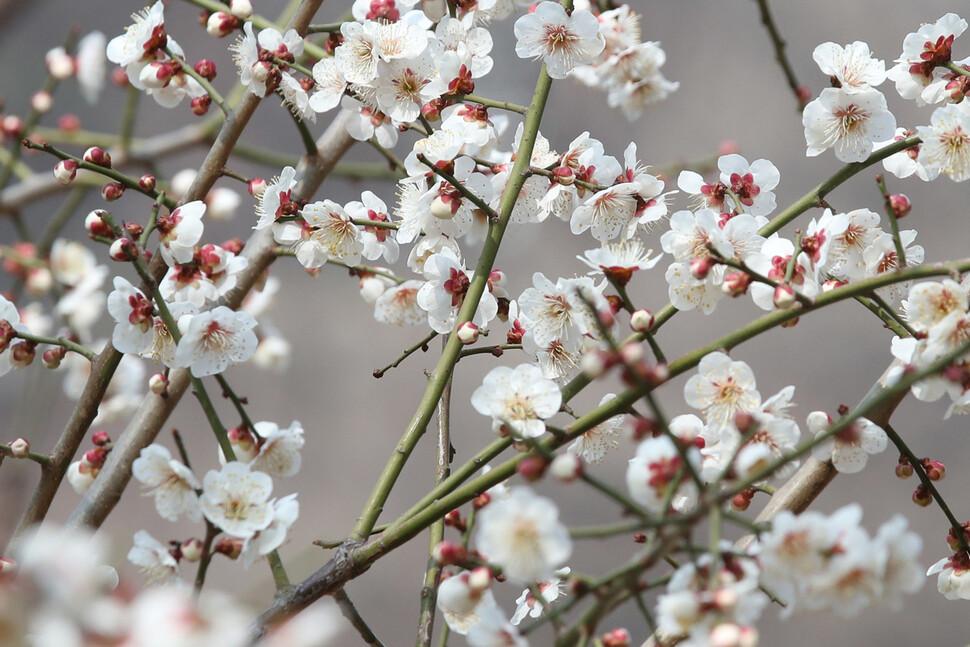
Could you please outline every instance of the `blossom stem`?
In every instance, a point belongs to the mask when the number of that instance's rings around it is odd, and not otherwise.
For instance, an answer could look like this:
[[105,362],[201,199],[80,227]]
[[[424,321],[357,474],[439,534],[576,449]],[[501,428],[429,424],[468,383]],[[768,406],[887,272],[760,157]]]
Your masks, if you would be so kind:
[[[607,278],[613,286],[623,302],[625,310],[632,315],[635,310],[635,307],[624,286],[613,276],[607,274]],[[656,340],[651,329],[642,333],[644,338],[650,347],[658,363],[667,363],[666,357]]]
[[[722,264],[742,272],[750,277],[754,281],[768,285],[774,288],[787,283],[775,281],[755,271],[743,264],[732,259],[723,258],[715,249],[710,248],[712,255],[718,258],[718,261]],[[812,299],[796,291],[793,291],[795,299],[804,306],[808,307],[814,304]],[[797,259],[797,253],[792,255],[792,259]],[[792,261],[790,260],[789,266]]]
[[959,65],[958,65],[952,61],[950,61],[943,66],[944,67],[959,75],[970,77],[970,71]]
[[522,344],[500,344],[498,345],[462,350],[460,354],[460,358],[482,354],[491,354],[497,357],[507,350],[522,350]]
[[775,57],[782,70],[788,85],[795,96],[799,111],[803,110],[808,102],[808,97],[804,95],[799,88],[803,87],[799,84],[785,51],[787,44],[780,34],[772,16],[767,0],[757,0],[761,21],[768,33],[775,51]]
[[364,620],[347,594],[344,588],[341,588],[333,594],[333,596],[339,607],[342,613],[351,623],[358,632],[365,644],[377,647],[383,647],[383,643],[379,640]]
[[909,336],[916,337],[917,333],[909,326],[908,322],[881,297],[877,293],[873,292],[869,297],[884,312],[906,332],[900,337]]
[[177,429],[172,429],[172,435],[182,461],[185,466],[191,470],[191,465],[187,451],[181,434]]
[[351,219],[351,222],[360,227],[369,227],[383,229],[396,230],[400,227],[398,223],[371,220],[367,219]]
[[31,334],[32,333],[14,331],[14,337],[36,343],[62,347],[80,355],[91,361],[97,356],[97,353],[80,344],[68,339],[61,337],[55,338]]
[[228,383],[222,374],[214,374],[216,380],[222,388],[223,396],[231,400],[245,427],[253,433],[258,439],[259,435],[252,421],[245,410],[244,400],[239,397]]
[[343,22],[334,22],[336,23],[312,24],[308,27],[307,34],[326,33],[340,33]]
[[[594,192],[599,192],[609,187],[597,184],[577,179],[574,179],[574,184]],[[538,175],[552,179],[555,177],[552,171],[543,168],[535,167],[530,167],[529,174]]]
[[458,191],[464,197],[470,201],[486,214],[490,221],[498,218],[495,212],[483,199],[476,195],[450,173],[431,162],[422,154],[422,153],[418,153],[417,158],[420,162],[429,168],[436,175],[442,178]]
[[377,142],[376,137],[371,137],[367,142],[386,159],[392,172],[399,172],[399,175],[395,175],[396,179],[404,176],[404,164],[395,154]]
[[[148,191],[142,188],[137,180],[116,170],[86,162],[82,159],[62,151],[48,144],[39,144],[25,138],[22,143],[24,148],[45,152],[63,160],[72,160],[77,163],[79,168],[89,170],[121,183],[128,189],[132,189],[155,200],[160,198],[161,193],[157,191]],[[178,202],[170,198],[164,197],[164,205],[172,210]]]
[[381,369],[377,369],[373,373],[374,378],[381,378],[389,370],[398,366],[408,357],[420,349],[425,352],[427,351],[427,345],[439,334],[433,331],[430,334],[415,344],[407,348],[395,361]]
[[459,102],[465,102],[467,101],[477,103],[486,107],[496,108],[525,115],[528,110],[527,107],[514,104],[510,102],[500,101],[490,99],[473,94],[456,95],[455,100]]
[[290,581],[278,552],[275,548],[267,556],[268,563],[270,567],[276,589],[280,590],[286,587],[290,586]]
[[890,195],[888,191],[884,176],[881,174],[877,174],[876,181],[884,201],[884,207],[891,226],[893,240],[897,255],[897,267],[906,267],[906,262],[905,249],[901,239],[896,210],[893,208]]
[[889,423],[881,426],[901,454],[905,455],[921,483],[929,492],[941,509],[951,526],[954,536],[960,544],[961,550],[970,555],[970,550],[964,529],[950,509],[944,498],[935,486],[934,482],[928,477],[921,461],[910,448],[895,429]]
[[624,535],[633,533],[652,526],[645,524],[643,520],[617,522],[609,524],[590,526],[573,527],[569,529],[570,537],[574,539],[598,539],[610,537],[617,535]]
[[125,110],[119,135],[119,145],[122,151],[126,154],[130,151],[138,105],[140,101],[141,92],[133,86],[129,86],[127,92]]
[[[34,462],[44,467],[51,465],[51,457],[47,455],[39,454],[32,452],[28,452],[23,458]],[[14,457],[14,452],[8,445],[0,444],[0,460],[4,457]]]
[[206,533],[203,541],[202,554],[197,571],[194,583],[194,592],[197,597],[200,593],[205,581],[207,571],[213,555],[212,550],[212,545],[215,538],[220,532],[218,528],[206,519]]
[[291,110],[286,111],[294,123],[300,136],[306,155],[312,157],[317,156],[317,148],[316,143],[305,122],[301,117]]

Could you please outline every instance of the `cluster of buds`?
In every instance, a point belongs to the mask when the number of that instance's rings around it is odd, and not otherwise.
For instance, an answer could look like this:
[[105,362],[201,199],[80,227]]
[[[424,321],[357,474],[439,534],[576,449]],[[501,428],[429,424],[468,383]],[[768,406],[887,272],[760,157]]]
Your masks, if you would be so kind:
[[106,431],[97,431],[92,436],[93,447],[85,451],[80,461],[76,461],[69,466],[67,475],[70,483],[77,493],[83,494],[93,483],[104,464],[112,448],[112,442]]
[[443,521],[445,526],[454,528],[463,534],[467,529],[467,522],[461,515],[459,510],[455,509],[446,514]]
[[468,550],[461,544],[448,541],[442,541],[436,545],[433,551],[433,557],[438,564],[442,566],[452,565],[466,562],[468,558]]
[[600,639],[600,643],[605,647],[629,647],[631,643],[631,637],[629,632],[623,628],[616,628],[604,634]]

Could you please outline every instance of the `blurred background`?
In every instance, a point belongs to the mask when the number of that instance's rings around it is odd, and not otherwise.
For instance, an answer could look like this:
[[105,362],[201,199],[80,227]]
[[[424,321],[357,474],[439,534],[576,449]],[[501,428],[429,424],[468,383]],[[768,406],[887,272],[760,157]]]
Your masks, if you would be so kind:
[[[311,278],[293,259],[283,259],[271,270],[284,284],[264,322],[290,341],[293,351],[288,371],[264,373],[250,366],[229,369],[226,379],[249,400],[250,417],[286,425],[298,419],[307,431],[302,472],[277,483],[275,496],[298,492],[302,515],[281,554],[292,579],[304,578],[330,556],[309,543],[316,538],[338,539],[348,532],[424,389],[423,371],[435,365],[438,341],[377,381],[371,375],[425,335],[424,330],[383,327],[358,295],[357,280],[334,266]],[[645,164],[661,165],[709,157],[730,141],[748,159],[768,158],[780,169],[779,210],[841,168],[831,151],[807,159],[800,115],[752,0],[630,3],[641,16],[642,39],[659,41],[667,54],[665,76],[681,89],[633,123],[606,106],[605,95],[569,81],[555,82],[541,131],[558,151],[586,129],[618,158],[632,140]],[[772,332],[731,352],[752,366],[764,398],[793,383],[799,423],[809,411],[856,404],[889,363],[891,333],[859,305],[849,302],[803,318],[796,327]],[[963,3],[816,0],[810,3],[778,2],[771,7],[797,78],[816,96],[829,82],[810,58],[818,43],[867,41],[874,55],[891,65],[906,34]],[[0,2],[0,95],[6,100],[5,114],[24,115],[45,74],[44,52],[62,43],[71,24],[115,37],[142,3],[76,0],[68,2]],[[935,591],[935,576],[901,613],[871,608],[855,619],[803,616],[784,621],[770,608],[759,625],[763,645],[815,645],[819,643],[869,645],[966,642],[970,623],[962,614],[965,603],[947,601]],[[871,533],[894,514],[903,513],[924,538],[923,563],[928,566],[947,554],[947,522],[938,508],[917,508],[910,500],[916,480],[900,481],[893,474],[898,455],[891,449],[873,458],[864,473],[838,477],[814,506],[827,513],[853,500],[865,505],[864,524]],[[427,547],[421,536],[381,561],[346,589],[378,636],[389,646],[413,642]],[[39,361],[0,380],[0,442],[24,435],[36,451],[50,450],[73,406],[62,390],[63,374],[45,370]],[[929,263],[967,256],[967,187],[943,178],[931,184],[888,176],[889,191],[907,193],[915,207],[901,226],[917,229]],[[945,408],[909,400],[899,408],[893,423],[917,454],[944,460],[949,472],[941,487],[959,519],[969,519],[966,418],[943,419]],[[575,256],[598,245],[589,235],[572,236],[563,222],[510,229],[496,266],[508,273],[513,296],[530,286],[534,270],[552,277],[585,273]],[[463,360],[455,375],[453,429],[458,462],[492,440],[490,422],[469,407],[469,396],[496,361],[515,366],[523,357],[510,353],[498,361],[487,354]],[[662,329],[658,339],[671,359],[762,315],[747,298],[721,301],[713,317],[686,312]],[[138,577],[124,559],[135,530],[146,529],[162,541],[202,534],[201,527],[162,520],[133,484],[101,531],[112,539],[123,572]],[[493,25],[495,69],[477,85],[477,94],[528,104],[539,66],[515,58],[511,19]],[[224,41],[207,37],[195,6],[170,1],[165,26],[191,59],[210,58],[219,66],[215,87],[226,94],[237,78]],[[85,104],[72,81],[57,89],[54,108],[40,123],[52,127],[63,112],[77,113],[86,130],[118,132],[126,94],[108,83],[96,107]],[[219,466],[213,441],[195,400],[187,394],[159,440],[174,450],[168,430],[176,427],[186,437],[197,475]],[[616,520],[616,507],[582,486],[543,483],[537,489],[556,498],[566,524],[585,525]],[[0,541],[6,542],[37,479],[36,465],[8,460],[0,467]],[[297,155],[302,147],[291,121],[272,97],[264,101],[241,141]],[[237,591],[259,609],[270,601],[272,585],[269,569],[216,560],[210,570],[210,586]],[[385,520],[404,510],[433,484],[434,444],[428,436],[418,447],[386,507]],[[576,542],[572,570],[599,575],[616,567],[636,551],[630,539]],[[186,103],[168,111],[143,96],[134,132],[139,137],[166,133],[195,119]],[[839,212],[864,207],[883,213],[873,167],[826,197]],[[393,182],[331,177],[314,197],[345,203],[369,188],[391,205],[396,201]],[[253,203],[242,185],[225,178],[218,183],[241,192],[242,202],[234,221],[206,224],[207,243],[250,235]],[[629,287],[635,302],[656,312],[667,302],[663,263],[636,276]],[[889,81],[881,87],[900,126],[928,124],[932,110],[901,101]],[[593,473],[620,487],[635,445],[627,440]],[[36,201],[21,213],[36,236],[63,199],[63,193]],[[648,634],[644,619],[630,606],[605,619],[602,630],[625,625],[637,640]],[[200,147],[158,162],[162,177],[197,166],[205,151]],[[136,195],[110,206],[117,219],[146,221],[150,204]],[[660,390],[660,401],[669,416],[690,412],[682,399],[683,376]],[[94,192],[83,203],[63,234],[83,241],[83,215],[104,205]],[[79,499],[66,485],[55,500],[50,518],[65,520]],[[597,403],[616,384],[596,383],[574,401],[577,412]],[[229,167],[244,175],[271,177],[281,169],[233,159]],[[349,8],[346,2],[327,2],[314,22],[337,21]],[[256,0],[256,12],[273,18],[285,4],[278,0]],[[496,592],[510,615],[519,589],[507,584]],[[1,218],[0,244],[16,243],[17,235],[8,218]],[[352,149],[347,160],[379,161],[363,144]],[[33,168],[51,169],[52,159],[27,155]],[[318,136],[333,116],[324,113],[310,129]],[[970,56],[970,46],[957,39],[953,58]],[[804,226],[818,211],[805,215],[783,234]],[[227,402],[221,405],[226,423],[236,424]],[[395,151],[403,157],[411,139],[405,135]],[[658,251],[661,227],[646,239]],[[676,197],[671,211],[687,206],[684,196]],[[133,278],[125,268],[112,264],[110,271]],[[97,329],[107,338],[112,328],[104,320]],[[500,325],[489,340],[493,344],[505,335]],[[116,438],[124,423],[104,427]],[[105,248],[90,244],[107,264]],[[357,641],[348,626],[345,645]]]

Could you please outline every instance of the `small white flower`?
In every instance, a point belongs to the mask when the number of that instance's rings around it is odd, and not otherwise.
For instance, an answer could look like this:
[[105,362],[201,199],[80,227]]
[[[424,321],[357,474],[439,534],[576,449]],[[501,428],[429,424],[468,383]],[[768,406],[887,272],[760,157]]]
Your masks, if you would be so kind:
[[274,237],[280,244],[291,245],[295,248],[297,260],[307,269],[319,268],[329,260],[337,260],[351,266],[357,265],[360,261],[363,244],[360,229],[352,222],[351,218],[341,206],[329,200],[307,204],[301,211],[304,222],[288,222],[274,224]]
[[294,493],[272,502],[272,521],[270,525],[246,539],[242,552],[240,556],[246,569],[250,568],[257,558],[268,554],[283,544],[289,530],[296,521],[299,514],[299,505],[296,499],[298,495]]
[[518,19],[513,28],[517,39],[516,54],[521,58],[542,58],[550,78],[563,80],[575,67],[592,63],[605,47],[605,39],[599,32],[599,21],[588,10],[576,10],[570,17],[560,4],[552,2],[544,2],[536,6],[535,11]]
[[729,356],[721,352],[713,352],[701,359],[698,368],[698,374],[691,377],[685,386],[684,391],[685,400],[689,406],[703,411],[708,424],[723,425],[733,421],[734,415],[740,411],[755,411],[761,404],[761,397],[756,387],[755,377],[750,367],[744,362],[731,360]]
[[491,589],[482,591],[469,586],[469,571],[465,571],[459,574],[449,577],[441,582],[438,588],[436,603],[451,631],[460,635],[466,635],[470,627],[479,622],[481,612],[485,607],[497,606]]
[[867,43],[860,41],[856,41],[843,47],[831,42],[822,43],[814,49],[813,58],[823,73],[835,78],[845,92],[852,93],[880,85],[886,78],[885,61],[873,59]]
[[202,218],[206,211],[206,206],[204,202],[197,200],[185,204],[177,208],[168,215],[162,215],[158,217],[156,225],[160,239],[160,251],[167,264],[171,265],[187,263],[192,261],[195,247],[201,239],[203,232]]
[[376,299],[374,315],[376,320],[381,323],[400,326],[407,325],[411,326],[420,325],[427,321],[427,314],[419,306],[417,300],[417,294],[424,282],[418,280],[409,280],[386,290]]
[[[581,456],[584,461],[590,463],[600,463],[608,452],[619,445],[618,434],[624,423],[624,416],[614,416],[588,430],[578,437],[566,450]],[[612,394],[606,394],[601,400],[598,406],[603,406],[616,396]]]
[[525,589],[516,600],[517,607],[510,621],[514,625],[518,625],[527,615],[532,618],[540,617],[546,606],[550,604],[566,594],[565,585],[565,579],[569,574],[571,569],[567,567],[555,571],[555,577],[549,580],[535,583],[537,587],[541,592],[543,600],[537,600],[530,589]]
[[251,469],[264,472],[276,477],[289,477],[297,474],[301,466],[301,456],[300,451],[304,445],[303,429],[299,421],[294,421],[288,428],[280,429],[275,423],[263,421],[254,423],[255,429],[261,439],[258,453],[249,464]]
[[875,142],[891,139],[895,133],[896,119],[888,109],[884,95],[876,89],[863,90],[851,94],[841,89],[825,88],[817,99],[807,105],[803,113],[803,126],[808,147],[806,154],[813,158],[829,148],[834,148],[836,157],[843,162],[861,162],[868,158],[874,147]]
[[120,66],[126,66],[139,61],[146,56],[154,57],[155,53],[164,43],[164,5],[162,0],[158,0],[152,6],[132,15],[133,24],[127,27],[125,33],[114,38],[108,43],[106,52],[108,60]]
[[218,306],[212,310],[191,316],[177,347],[173,366],[189,368],[194,376],[199,377],[220,373],[233,364],[244,362],[252,356],[257,346],[258,341],[253,329],[256,325],[256,320],[246,313],[234,311],[224,306]]
[[174,522],[183,514],[195,522],[202,518],[196,491],[200,486],[196,478],[186,466],[174,459],[166,448],[160,445],[153,444],[142,449],[139,456],[132,464],[132,475],[144,485],[147,493],[154,495],[156,508],[161,517]]
[[479,413],[493,417],[493,431],[500,434],[504,427],[518,438],[537,438],[546,431],[544,420],[558,413],[562,400],[560,388],[555,382],[544,377],[540,368],[529,364],[522,364],[513,369],[503,366],[495,367],[485,376],[483,383],[473,394],[471,400],[473,406]]
[[278,220],[282,215],[293,215],[297,212],[295,208],[290,208],[292,192],[296,185],[296,170],[291,167],[284,167],[279,177],[273,180],[259,197],[259,202],[256,208],[256,213],[258,220],[254,228],[258,230],[268,227]]
[[952,180],[960,182],[970,178],[970,109],[963,103],[937,108],[932,115],[930,126],[918,126],[917,130],[923,142],[919,150],[917,163],[927,170],[928,179],[932,179],[941,173],[948,175]]
[[509,498],[493,502],[480,511],[475,530],[476,546],[484,553],[488,560],[500,566],[506,576],[520,582],[551,579],[555,570],[568,559],[572,551],[572,544],[566,527],[560,522],[558,509],[552,500],[537,495],[527,487],[520,486],[512,488]]
[[127,554],[127,560],[140,568],[149,585],[171,584],[179,579],[179,566],[169,546],[161,543],[145,530],[137,531],[133,538],[134,545]]
[[[869,455],[880,453],[887,448],[888,438],[885,431],[874,423],[865,418],[859,418],[839,433],[829,438],[813,448],[813,456],[820,461],[830,460],[835,468],[842,473],[856,473],[865,468]],[[809,414],[807,421],[809,432],[818,437],[828,429],[832,422],[826,412],[816,411]]]
[[[674,499],[674,495],[689,502],[696,498],[696,488],[686,472],[686,467],[672,439],[666,435],[645,440],[638,446],[635,458],[630,459],[626,474],[626,482],[632,499],[652,512],[659,514],[664,512],[663,505],[665,501]],[[687,457],[696,472],[700,469],[701,456],[696,447],[689,447]]]
[[246,539],[252,538],[256,533],[267,528],[273,522],[273,504],[268,500],[272,491],[272,479],[268,474],[251,470],[247,465],[235,461],[225,464],[220,471],[210,470],[206,475],[203,482],[203,491],[200,501],[202,512],[209,521],[231,536]]

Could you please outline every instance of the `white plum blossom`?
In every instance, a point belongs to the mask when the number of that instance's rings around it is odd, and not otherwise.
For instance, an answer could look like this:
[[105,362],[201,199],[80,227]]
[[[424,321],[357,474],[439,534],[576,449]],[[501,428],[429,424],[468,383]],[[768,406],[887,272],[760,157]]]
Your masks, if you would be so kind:
[[155,52],[165,43],[164,16],[164,5],[162,0],[157,0],[152,6],[132,15],[133,24],[127,27],[125,33],[112,39],[107,45],[106,55],[109,60],[117,65],[126,67],[141,60],[145,55],[154,58]]
[[937,103],[943,100],[946,81],[944,77],[948,72],[944,65],[951,62],[951,49],[954,39],[962,34],[967,28],[967,22],[954,13],[948,13],[932,24],[924,24],[915,32],[910,33],[904,38],[902,55],[896,60],[896,65],[887,72],[888,78],[895,82],[897,91],[902,98],[915,101],[920,106],[930,103]]
[[[766,159],[759,159],[749,164],[745,158],[737,154],[729,154],[718,158],[719,180],[713,183],[707,183],[700,174],[692,171],[682,171],[678,178],[678,188],[696,197],[695,204],[722,212],[736,211],[747,213],[753,216],[767,216],[775,209],[776,199],[773,192],[780,180],[780,174],[775,165]],[[735,195],[741,204],[735,204]]]
[[[568,446],[567,451],[580,456],[586,463],[601,463],[608,451],[616,448],[619,444],[618,435],[624,424],[624,416],[614,416],[589,429],[575,439],[573,443]],[[603,406],[614,398],[615,394],[607,394],[601,400],[598,406]]]
[[756,387],[754,373],[748,365],[741,361],[733,361],[724,352],[714,352],[702,357],[698,367],[698,373],[690,378],[684,388],[684,397],[689,406],[703,411],[708,425],[724,425],[732,421],[736,413],[743,411],[750,412],[756,410],[761,404],[761,396]]
[[401,122],[414,121],[420,114],[422,105],[438,97],[447,91],[447,87],[438,75],[437,69],[429,53],[425,53],[415,58],[398,58],[386,63],[382,62],[378,65],[375,96],[378,108],[392,119]]
[[393,148],[397,143],[399,131],[395,122],[388,116],[376,108],[362,103],[352,96],[344,95],[341,101],[341,108],[352,115],[350,119],[346,120],[346,130],[356,141],[369,141],[373,136],[382,147]]
[[259,230],[270,226],[282,216],[287,215],[293,215],[297,212],[294,204],[291,208],[292,191],[296,185],[296,172],[294,168],[288,166],[283,168],[279,177],[270,182],[260,196],[256,209],[257,223],[253,228]]
[[872,58],[868,44],[861,41],[856,41],[843,47],[831,42],[822,43],[814,49],[813,58],[823,73],[835,78],[843,90],[848,94],[880,85],[886,78],[885,62]]
[[[863,253],[867,277],[873,277],[886,273],[891,273],[909,267],[913,267],[922,263],[924,259],[924,247],[914,244],[917,234],[917,230],[901,230],[899,234],[899,240],[905,255],[905,265],[901,262],[893,235],[887,232],[880,232]],[[910,282],[899,282],[876,289],[876,293],[885,299],[894,300],[909,289]]]
[[99,98],[103,87],[106,74],[106,37],[101,31],[95,31],[85,35],[78,43],[75,59],[76,76],[80,91],[85,100],[92,105],[96,104]]
[[471,626],[479,622],[481,611],[487,607],[498,606],[490,589],[481,590],[469,585],[470,571],[466,571],[445,579],[439,584],[437,593],[436,604],[451,631],[460,635],[466,635]]
[[[370,227],[364,226],[361,234],[362,246],[361,255],[368,260],[376,260],[382,257],[389,263],[395,263],[399,255],[399,248],[393,229],[377,226]],[[361,196],[361,201],[350,201],[343,207],[349,218],[379,223],[391,223],[385,203],[371,191],[364,191]]]
[[[888,444],[888,437],[882,428],[865,418],[859,418],[840,432],[828,438],[813,448],[813,456],[820,461],[830,460],[835,468],[842,473],[856,473],[865,468],[869,455],[883,452]],[[807,423],[809,432],[818,438],[833,424],[831,419],[824,411],[816,411],[808,414]]]
[[171,547],[161,543],[145,530],[140,530],[133,536],[133,546],[127,554],[127,560],[139,567],[144,575],[149,585],[169,584],[178,581],[179,575],[179,565],[172,553]]
[[303,429],[299,421],[294,421],[288,428],[282,429],[276,424],[268,421],[254,422],[255,431],[260,437],[258,454],[248,463],[251,469],[267,473],[278,478],[289,477],[298,473],[301,466],[301,456],[300,451],[304,445]]
[[246,569],[250,568],[257,558],[264,556],[280,547],[286,539],[287,533],[299,516],[299,504],[296,499],[297,494],[291,494],[272,502],[272,520],[270,524],[246,539],[240,556]]
[[381,323],[400,326],[414,326],[419,325],[427,321],[427,313],[418,305],[417,298],[418,292],[424,282],[419,280],[410,280],[387,289],[376,299],[374,315],[376,320]]
[[312,72],[316,86],[316,91],[309,97],[308,104],[311,109],[316,112],[326,112],[340,105],[341,100],[347,87],[347,82],[337,67],[334,57],[322,59],[313,65]]
[[922,141],[916,163],[926,170],[928,179],[933,179],[941,173],[945,174],[953,180],[958,182],[970,179],[970,107],[965,103],[939,107],[932,114],[930,125],[917,127],[917,131]]
[[568,16],[563,6],[553,2],[543,2],[536,6],[535,11],[518,19],[513,28],[517,40],[515,53],[521,58],[542,58],[550,78],[563,79],[578,66],[592,63],[605,47],[605,39],[599,32],[599,22],[589,10],[577,10]]
[[[176,345],[167,327],[161,317],[154,315],[154,303],[123,277],[114,277],[114,290],[107,296],[107,310],[116,323],[112,336],[112,344],[116,350],[152,359],[168,366],[174,361]],[[169,310],[176,320],[182,315],[191,314],[197,311],[193,305],[187,302],[168,303]]]
[[[882,161],[883,167],[898,178],[906,178],[915,175],[925,182],[935,178],[938,173],[932,172],[917,160],[921,146],[917,145],[889,156]],[[916,134],[916,130],[897,127],[894,139],[876,143],[875,150],[877,151],[889,145]]]
[[501,567],[504,575],[516,581],[525,583],[550,579],[558,568],[568,559],[572,552],[572,543],[566,528],[559,520],[559,512],[553,500],[537,495],[526,486],[512,487],[508,498],[493,501],[479,512],[475,527],[475,544],[488,561]]
[[514,625],[518,626],[525,617],[537,618],[541,616],[546,606],[554,602],[566,594],[565,581],[571,571],[570,567],[565,567],[556,571],[552,579],[535,583],[536,587],[540,590],[542,599],[538,600],[530,589],[525,589],[515,601],[517,606],[510,621]]
[[[813,267],[812,260],[804,251],[798,251],[790,281],[786,281],[787,271],[792,255],[796,253],[793,242],[774,234],[763,243],[760,253],[750,255],[744,262],[753,271],[774,281],[778,284],[790,287],[795,293],[810,299],[815,297],[821,290],[816,278],[817,272]],[[754,282],[750,287],[751,298],[757,306],[765,310],[771,310],[778,306],[774,303],[775,286],[760,282]]]
[[275,240],[282,244],[292,246],[295,250],[297,260],[305,267],[309,269],[319,268],[329,260],[336,260],[351,266],[357,265],[360,261],[363,244],[360,228],[352,222],[351,216],[339,205],[329,199],[308,204],[301,211],[303,222],[287,222],[275,224],[273,230]]
[[180,330],[184,321],[188,320],[177,347],[173,366],[178,367],[189,368],[194,376],[199,377],[221,373],[231,365],[244,362],[252,356],[256,349],[258,341],[253,329],[257,321],[245,312],[236,312],[225,306],[218,306],[212,310],[183,318],[179,322]]
[[190,469],[180,462],[172,458],[170,452],[161,445],[153,444],[142,449],[139,456],[132,464],[132,475],[144,485],[147,494],[154,495],[156,510],[164,518],[173,522],[183,515],[194,521],[202,519],[197,490],[201,487]]
[[882,232],[879,226],[880,218],[878,214],[865,208],[853,210],[847,213],[848,223],[845,230],[841,234],[837,235],[830,249],[826,270],[829,275],[840,280],[853,281],[859,280],[866,277],[866,269],[865,252]]
[[652,257],[653,249],[646,249],[641,241],[635,238],[617,243],[604,244],[599,248],[585,251],[583,255],[576,258],[593,269],[588,274],[593,276],[604,275],[624,286],[629,281],[635,271],[650,269],[656,265],[664,255],[660,254]]
[[543,421],[558,413],[562,400],[560,388],[557,383],[544,377],[540,368],[529,364],[521,364],[514,369],[503,366],[494,367],[485,377],[482,384],[472,395],[471,402],[476,411],[493,419],[493,431],[502,435],[510,433],[517,438],[538,438],[547,430]]
[[[555,284],[538,271],[533,276],[533,287],[526,289],[517,300],[520,316],[527,329],[531,331],[538,346],[543,347],[556,340],[570,341],[588,334],[598,336],[595,312],[604,311],[608,306],[603,292],[606,286],[606,280],[596,285],[590,277],[571,279],[558,278]],[[588,299],[593,306],[594,312],[584,303],[583,298]]]
[[273,520],[273,503],[269,501],[272,490],[272,479],[267,473],[250,470],[248,465],[234,461],[224,465],[220,471],[210,470],[204,477],[200,502],[202,512],[209,521],[231,536],[246,539],[252,538],[256,533],[269,527]]
[[[629,460],[626,475],[626,483],[632,499],[653,513],[659,514],[664,513],[664,501],[673,501],[675,496],[687,504],[696,498],[697,490],[690,478],[680,453],[671,438],[665,435],[644,440],[638,447],[635,457]],[[700,471],[701,457],[696,447],[690,445],[685,451],[692,470]]]
[[477,613],[479,621],[469,627],[466,637],[470,647],[528,647],[529,643],[507,619],[504,613],[497,605],[483,605]]
[[938,574],[937,583],[938,591],[949,600],[970,600],[970,558],[962,549],[947,558],[943,558],[931,566],[926,572],[927,576]]
[[160,251],[167,264],[171,265],[192,262],[195,247],[201,239],[203,232],[202,218],[206,211],[206,206],[204,202],[197,200],[182,205],[167,215],[160,215],[157,219],[156,227],[159,233],[160,243]]
[[[437,332],[444,334],[450,333],[455,324],[457,314],[463,303],[467,291],[474,276],[472,271],[464,269],[462,262],[451,248],[445,247],[441,251],[430,256],[424,263],[423,272],[426,281],[417,294],[417,305],[428,313],[428,325]],[[486,326],[498,313],[498,303],[490,289],[486,289],[471,320],[481,328]]]
[[843,162],[860,162],[866,160],[874,148],[874,143],[893,138],[896,127],[896,119],[888,109],[885,96],[875,89],[857,91],[851,94],[841,89],[827,88],[821,92],[820,96],[805,107],[802,120],[807,144],[807,156],[813,157],[832,147],[837,158]]

